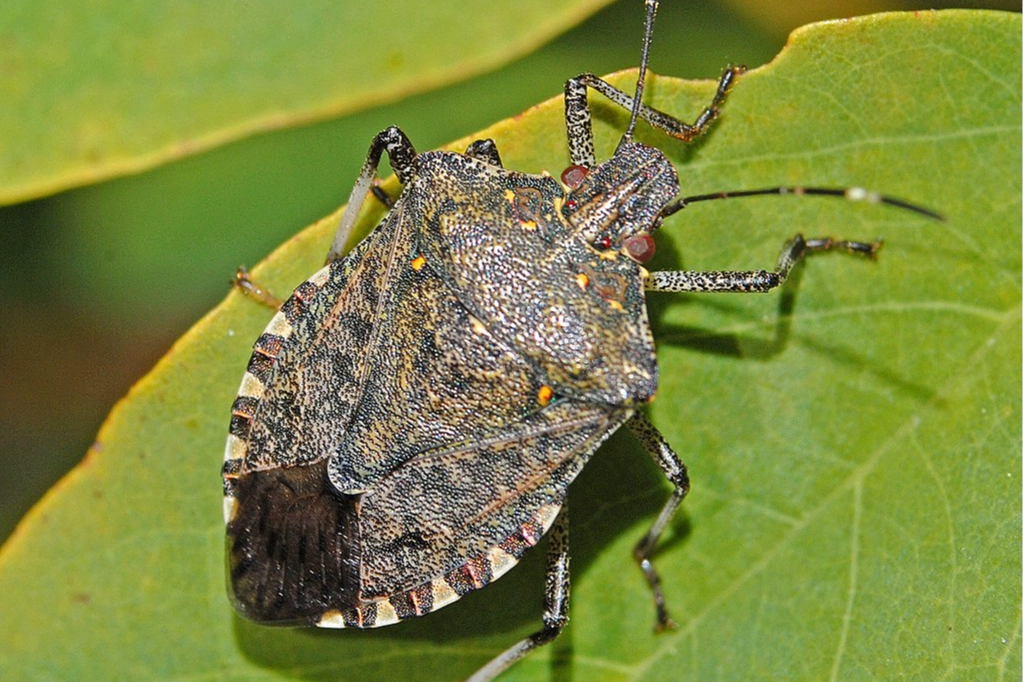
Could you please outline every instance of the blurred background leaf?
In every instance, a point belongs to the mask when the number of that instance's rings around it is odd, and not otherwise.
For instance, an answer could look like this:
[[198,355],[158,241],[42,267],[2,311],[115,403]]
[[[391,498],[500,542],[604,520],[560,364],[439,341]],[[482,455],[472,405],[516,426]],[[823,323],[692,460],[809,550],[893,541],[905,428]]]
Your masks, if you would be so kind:
[[493,5],[486,13],[474,12],[475,3],[455,0],[433,6],[408,0],[390,2],[385,16],[371,3],[315,1],[290,6],[224,0],[216,3],[165,1],[129,4],[100,0],[69,5],[10,2],[0,7],[0,26],[5,26],[4,56],[7,67],[0,95],[17,105],[0,112],[0,135],[7,143],[0,164],[0,202],[7,203],[153,166],[256,132],[330,118],[463,79],[528,53],[610,0],[531,0]]

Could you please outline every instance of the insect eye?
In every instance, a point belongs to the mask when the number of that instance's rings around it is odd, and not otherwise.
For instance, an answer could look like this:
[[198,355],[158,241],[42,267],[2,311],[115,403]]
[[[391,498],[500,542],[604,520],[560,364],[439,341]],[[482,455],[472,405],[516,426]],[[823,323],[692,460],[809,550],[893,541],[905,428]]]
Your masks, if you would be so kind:
[[601,250],[607,250],[611,248],[612,244],[612,239],[608,236],[602,236],[596,240],[593,244],[594,247]]
[[574,164],[564,169],[560,176],[563,183],[567,186],[573,189],[579,187],[590,171],[582,166]]
[[629,257],[640,264],[644,264],[648,262],[653,258],[655,251],[655,242],[651,235],[644,233],[640,233],[627,237],[623,243],[623,250]]

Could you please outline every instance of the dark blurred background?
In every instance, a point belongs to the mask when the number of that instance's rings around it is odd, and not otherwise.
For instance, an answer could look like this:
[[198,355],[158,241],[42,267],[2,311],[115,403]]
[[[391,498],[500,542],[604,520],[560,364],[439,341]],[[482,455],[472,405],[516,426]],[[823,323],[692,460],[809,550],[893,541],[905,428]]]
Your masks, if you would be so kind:
[[[184,331],[226,294],[236,265],[256,263],[274,247],[306,225],[335,209],[346,197],[373,135],[388,124],[399,124],[422,151],[485,127],[559,93],[566,78],[583,71],[606,73],[637,65],[642,21],[633,1],[620,0],[528,57],[468,81],[343,118],[251,137],[142,173],[0,209],[0,283],[4,319],[0,343],[0,540],[4,540],[30,506],[83,456],[108,411]],[[748,0],[668,0],[659,15],[657,33],[674,39],[654,41],[652,67],[655,72],[689,78],[715,78],[727,62],[761,65],[778,53],[791,29],[810,21],[898,9],[926,9],[934,4],[888,0],[834,0],[811,3],[763,3]],[[977,7],[1020,11],[1020,1],[937,3],[937,7]],[[381,41],[390,29],[381,21]]]

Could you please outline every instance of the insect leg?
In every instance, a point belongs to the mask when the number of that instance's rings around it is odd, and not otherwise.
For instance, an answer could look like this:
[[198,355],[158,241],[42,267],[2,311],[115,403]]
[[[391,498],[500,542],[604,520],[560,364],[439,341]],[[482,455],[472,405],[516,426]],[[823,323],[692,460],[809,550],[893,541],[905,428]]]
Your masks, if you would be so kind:
[[[572,163],[592,168],[595,164],[591,115],[588,105],[587,88],[592,88],[623,108],[631,110],[633,106],[633,97],[609,84],[593,74],[585,73],[567,81],[565,87],[566,126]],[[638,116],[651,125],[678,139],[688,142],[703,134],[712,121],[718,116],[719,110],[736,78],[746,70],[743,66],[728,66],[720,78],[716,93],[710,105],[703,110],[692,124],[686,123],[671,115],[645,105],[639,107]]]
[[252,280],[249,272],[246,267],[240,265],[232,281],[232,285],[237,288],[248,297],[266,306],[275,310],[279,310],[283,302],[281,299],[272,294],[269,290]]
[[842,250],[874,258],[883,243],[879,241],[870,243],[822,238],[806,240],[801,235],[797,235],[784,246],[779,256],[775,270],[737,271],[664,271],[652,273],[645,288],[650,291],[685,292],[764,293],[781,285],[797,262],[810,253],[834,250]]
[[552,641],[558,637],[568,620],[568,606],[570,586],[569,559],[568,510],[565,502],[548,534],[547,568],[545,584],[545,605],[543,617],[543,628],[515,644],[497,656],[471,676],[467,682],[488,682],[533,650]]
[[503,167],[497,147],[492,139],[475,140],[465,149],[465,156],[485,162],[498,167]]
[[328,263],[340,257],[366,196],[370,192],[382,152],[386,151],[392,168],[401,183],[406,185],[411,178],[416,152],[411,142],[399,128],[391,126],[377,134],[372,142],[365,162],[349,197],[346,210],[341,220],[326,259]]
[[393,208],[395,204],[395,200],[391,197],[375,182],[370,186],[370,191],[377,200],[389,210]]
[[654,595],[658,630],[674,627],[674,623],[668,615],[659,576],[652,563],[651,556],[661,535],[690,489],[690,483],[686,466],[652,423],[642,413],[636,412],[626,423],[630,430],[639,440],[655,460],[674,487],[672,494],[662,508],[658,516],[646,534],[634,548],[634,555],[640,566]]

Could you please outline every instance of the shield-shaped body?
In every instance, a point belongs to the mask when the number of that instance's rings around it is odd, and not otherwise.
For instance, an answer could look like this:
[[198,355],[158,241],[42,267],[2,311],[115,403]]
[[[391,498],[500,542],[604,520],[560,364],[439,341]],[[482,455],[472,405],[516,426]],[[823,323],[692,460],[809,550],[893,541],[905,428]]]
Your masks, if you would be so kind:
[[643,268],[619,252],[593,245],[591,236],[625,224],[645,207],[625,202],[640,187],[657,184],[656,209],[678,191],[675,171],[657,151],[635,144],[645,162],[625,158],[626,178],[614,166],[570,191],[548,175],[519,174],[470,156],[433,151],[415,157],[412,178],[383,223],[346,257],[333,262],[299,286],[258,339],[234,406],[224,472],[229,568],[236,608],[247,617],[262,622],[310,622],[329,626],[372,627],[427,613],[500,576],[549,528],[564,499],[567,487],[592,452],[657,389],[657,367],[643,299]]

